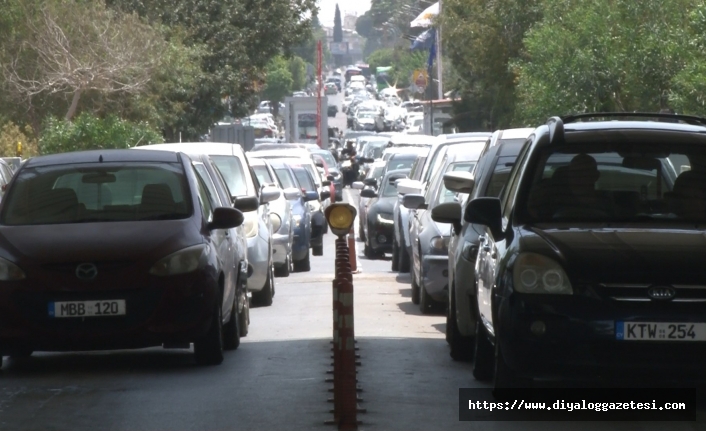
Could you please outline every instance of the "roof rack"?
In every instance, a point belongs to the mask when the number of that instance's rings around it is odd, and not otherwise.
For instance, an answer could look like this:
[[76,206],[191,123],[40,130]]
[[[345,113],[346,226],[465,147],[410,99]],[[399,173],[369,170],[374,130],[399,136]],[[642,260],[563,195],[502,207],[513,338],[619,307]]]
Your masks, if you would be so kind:
[[547,124],[549,127],[549,138],[551,144],[557,144],[564,143],[564,122],[562,118],[557,116],[553,116],[547,120]]
[[648,118],[655,118],[669,120],[676,122],[681,121],[688,124],[695,125],[706,126],[706,118],[694,116],[666,113],[636,112],[599,112],[595,113],[586,113],[570,115],[561,117],[562,123],[573,123],[583,119],[598,118],[627,118],[631,117]]

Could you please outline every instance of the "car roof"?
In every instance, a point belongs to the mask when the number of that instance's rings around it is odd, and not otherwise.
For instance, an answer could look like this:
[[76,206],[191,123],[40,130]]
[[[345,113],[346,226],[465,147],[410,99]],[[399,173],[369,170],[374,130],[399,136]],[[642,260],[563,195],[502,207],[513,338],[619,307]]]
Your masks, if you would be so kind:
[[406,175],[410,173],[411,169],[407,168],[408,169],[400,169],[389,171],[385,174],[384,179],[386,179],[390,177],[391,176],[399,176]]
[[400,134],[398,134],[390,137],[390,141],[393,146],[398,145],[409,145],[430,146],[438,139],[434,136],[426,135]]
[[[71,152],[34,157],[28,160],[24,166],[31,167],[81,163],[118,162],[154,162],[173,163],[180,162],[181,158],[179,152],[169,151],[134,151],[131,149],[107,149],[105,150],[95,150]],[[151,146],[136,147],[136,148],[152,150]]]
[[135,147],[135,149],[148,149],[174,151],[178,151],[190,154],[226,155],[235,156],[240,156],[244,155],[242,148],[239,144],[208,142],[188,142],[186,143],[174,143],[156,144],[145,146]]
[[248,152],[248,156],[255,158],[310,158],[311,154],[308,150],[304,149],[296,148],[285,148],[287,149],[275,150],[267,150],[252,152]]
[[476,141],[472,144],[466,143],[461,143],[451,144],[447,146],[446,153],[448,156],[452,156],[457,158],[461,155],[468,155],[469,158],[463,160],[478,160],[482,153],[485,148],[485,141]]

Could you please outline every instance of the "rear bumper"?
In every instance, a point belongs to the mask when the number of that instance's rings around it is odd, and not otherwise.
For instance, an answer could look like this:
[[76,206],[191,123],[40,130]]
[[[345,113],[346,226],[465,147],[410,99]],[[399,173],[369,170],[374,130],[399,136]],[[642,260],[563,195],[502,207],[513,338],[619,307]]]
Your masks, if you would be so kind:
[[423,255],[422,262],[421,274],[425,291],[435,300],[441,302],[448,302],[448,255]]
[[285,264],[290,251],[290,235],[288,231],[286,234],[274,234],[272,238],[273,254],[273,263],[280,266]]
[[270,251],[269,244],[267,240],[258,235],[248,239],[248,277],[247,287],[249,291],[258,292],[262,290],[267,280],[270,262]]

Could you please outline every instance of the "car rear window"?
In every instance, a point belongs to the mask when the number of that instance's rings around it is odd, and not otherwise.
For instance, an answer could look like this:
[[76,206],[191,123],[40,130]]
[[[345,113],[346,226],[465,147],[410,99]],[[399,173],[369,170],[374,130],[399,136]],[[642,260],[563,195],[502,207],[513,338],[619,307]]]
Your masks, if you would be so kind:
[[607,143],[575,146],[557,151],[546,150],[540,154],[539,162],[533,170],[529,192],[522,208],[531,219],[538,222],[571,221],[616,221],[645,222],[683,221],[706,223],[706,166],[703,162],[706,158],[706,151],[694,145],[643,144]]
[[[457,193],[447,189],[442,181],[440,185],[440,190],[437,199],[436,204],[451,202],[455,202]],[[461,162],[455,163],[449,165],[445,173],[454,172],[472,172],[475,166],[475,162]]]
[[181,165],[168,163],[142,163],[138,164],[103,163],[97,164],[65,165],[22,169],[4,203],[1,218],[3,225],[22,225],[155,220],[182,219],[192,215],[192,207],[186,179]]
[[271,176],[269,171],[266,166],[252,166],[253,170],[260,184],[268,184],[275,183],[274,179]]
[[279,180],[283,188],[297,188],[297,186],[294,179],[291,175],[288,169],[284,168],[275,168],[275,173]]
[[380,194],[381,197],[393,197],[397,196],[397,189],[396,180],[406,178],[403,176],[392,176],[388,177],[388,181],[384,181],[384,183],[382,186],[382,190]]
[[298,181],[302,188],[308,191],[316,191],[316,187],[312,180],[308,171],[305,168],[301,167],[299,168],[294,168],[293,171]]
[[244,196],[248,195],[247,184],[244,170],[241,162],[239,158],[234,156],[222,156],[212,155],[210,157],[221,173],[226,181],[229,189],[233,196]]

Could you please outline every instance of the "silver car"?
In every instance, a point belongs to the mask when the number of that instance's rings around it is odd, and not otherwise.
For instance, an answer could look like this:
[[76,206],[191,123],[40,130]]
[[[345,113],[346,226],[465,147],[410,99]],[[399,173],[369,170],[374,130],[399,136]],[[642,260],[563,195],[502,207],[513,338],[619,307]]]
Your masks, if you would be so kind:
[[272,226],[272,242],[275,277],[288,277],[293,268],[292,248],[293,238],[293,218],[290,201],[301,197],[301,191],[295,187],[283,188],[270,163],[264,159],[249,158],[249,162],[261,187],[275,187],[281,191],[279,198],[269,203],[270,219]]
[[431,218],[431,209],[442,203],[455,201],[456,194],[445,188],[443,181],[443,175],[448,172],[468,172],[472,171],[486,145],[485,140],[474,143],[458,144],[445,147],[439,167],[432,175],[432,179],[424,194],[408,194],[403,197],[403,205],[416,210],[410,221],[410,240],[412,244],[411,266],[412,286],[412,301],[418,303],[422,313],[428,313],[448,301],[448,248],[451,232],[451,224],[434,222]]

